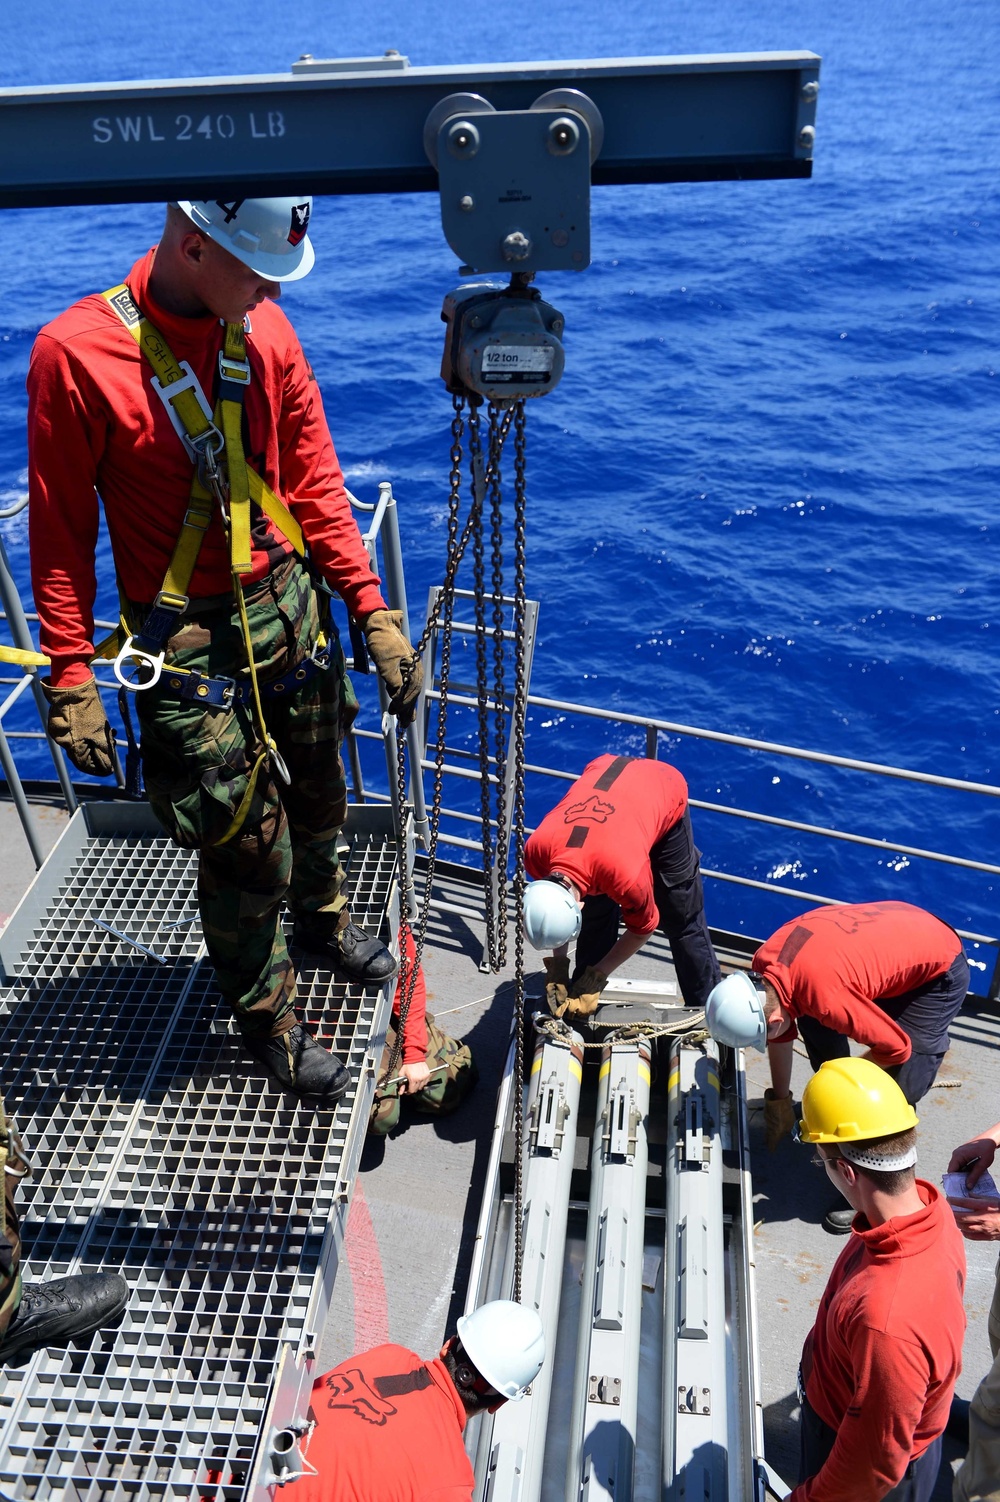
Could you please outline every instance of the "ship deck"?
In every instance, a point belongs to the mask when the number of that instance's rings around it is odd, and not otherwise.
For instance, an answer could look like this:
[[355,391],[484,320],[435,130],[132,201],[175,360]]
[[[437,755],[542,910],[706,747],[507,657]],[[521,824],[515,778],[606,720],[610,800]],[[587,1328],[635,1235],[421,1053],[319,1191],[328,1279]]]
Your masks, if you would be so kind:
[[[387,1340],[434,1353],[461,1312],[513,1004],[512,972],[481,973],[482,924],[443,908],[432,912],[425,955],[429,1008],[446,1030],[472,1043],[481,1084],[457,1114],[439,1119],[407,1115],[387,1139],[369,1138],[331,1173],[320,1166],[332,1140],[347,1140],[352,1097],[336,1112],[312,1112],[270,1091],[240,1059],[203,969],[185,986],[197,945],[197,925],[165,928],[191,912],[192,861],[162,840],[137,872],[108,856],[100,869],[121,903],[160,904],[131,935],[173,962],[165,967],[91,924],[55,932],[47,953],[35,953],[15,1002],[31,991],[30,1036],[8,1001],[2,1074],[9,1107],[29,1130],[39,1167],[29,1191],[25,1230],[29,1278],[56,1276],[72,1267],[122,1267],[134,1291],[123,1329],[2,1372],[0,1496],[86,1498],[115,1495],[237,1498],[249,1467],[253,1428],[267,1404],[267,1367],[284,1337],[323,1316],[314,1332],[317,1373],[356,1350]],[[821,1229],[830,1189],[790,1140],[768,1156],[760,1117],[767,1062],[748,1056],[754,1184],[756,1275],[766,1459],[790,1483],[797,1474],[795,1374],[799,1351],[833,1262],[844,1244]],[[1000,1010],[971,998],[953,1028],[953,1046],[921,1113],[921,1173],[938,1180],[953,1146],[1000,1117],[996,1080]],[[960,1393],[969,1397],[990,1360],[985,1328],[996,1255],[989,1245],[968,1244],[968,1325]],[[10,915],[35,875],[13,807],[0,801],[0,915]],[[332,1042],[345,1001],[328,972],[304,972],[308,1016]],[[344,1225],[322,1309],[305,1307],[320,1250],[321,1221],[340,1202]],[[668,950],[657,938],[626,969],[639,979],[671,978]],[[79,976],[59,1015],[37,1004],[46,979]],[[434,893],[453,907],[469,904],[469,882],[448,867]],[[44,840],[54,845],[67,819],[54,802],[35,805]],[[948,1436],[935,1498],[946,1499],[960,1452]],[[91,916],[118,927],[110,905],[78,892]],[[104,1443],[92,1448],[94,1422],[81,1415],[97,1392]],[[793,1087],[800,1093],[809,1065],[797,1057]],[[81,1487],[79,1454],[87,1441],[89,1483]],[[140,1408],[133,1393],[145,1381],[150,1393]],[[528,991],[540,992],[540,971],[531,970]]]

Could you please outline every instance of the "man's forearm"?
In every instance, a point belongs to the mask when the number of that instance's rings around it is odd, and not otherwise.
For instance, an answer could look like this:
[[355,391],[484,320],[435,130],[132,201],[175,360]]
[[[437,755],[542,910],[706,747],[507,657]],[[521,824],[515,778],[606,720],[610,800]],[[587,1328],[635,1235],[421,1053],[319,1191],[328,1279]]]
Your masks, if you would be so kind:
[[596,961],[594,967],[605,975],[609,975],[639,951],[650,936],[649,934],[638,934],[626,929],[603,959]]
[[790,1091],[793,1062],[793,1041],[784,1042],[780,1040],[770,1041],[767,1046],[773,1092],[777,1098],[787,1097]]

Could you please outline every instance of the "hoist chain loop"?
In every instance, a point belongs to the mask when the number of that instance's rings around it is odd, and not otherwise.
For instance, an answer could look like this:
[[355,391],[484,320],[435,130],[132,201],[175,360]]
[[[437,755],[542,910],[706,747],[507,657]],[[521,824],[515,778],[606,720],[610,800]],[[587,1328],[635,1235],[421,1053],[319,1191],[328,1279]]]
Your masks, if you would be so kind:
[[[485,481],[479,408],[475,407],[470,414],[469,430],[470,474],[475,520],[473,531],[473,582],[476,662],[476,696],[478,727],[480,806],[485,928],[485,961],[491,971],[498,971],[498,927],[491,875],[497,853],[504,848],[494,842],[492,820],[492,793],[489,758],[488,686],[485,599],[485,572],[483,510],[485,498]],[[494,461],[493,440],[492,405],[490,411],[490,460]],[[497,463],[491,463],[496,486]]]
[[513,901],[514,908],[515,994],[515,1077],[516,1087],[514,1121],[515,1148],[513,1301],[520,1302],[523,1252],[523,1168],[524,1112],[522,1106],[522,1094],[525,1075],[524,1052],[525,998],[524,969],[524,935],[520,919],[526,884],[524,857],[525,829],[525,800],[524,777],[527,686],[525,668],[526,586],[525,512],[525,405],[523,399],[514,405],[515,446],[514,521],[514,644],[515,666],[512,718],[512,736],[514,760],[512,831],[514,850]]
[[[465,426],[463,397],[454,395],[451,431],[447,554],[445,580],[416,651],[421,656],[442,610],[439,716],[435,752],[433,795],[428,813],[427,867],[423,898],[413,924],[409,914],[417,909],[409,869],[406,836],[406,782],[405,737],[396,730],[396,787],[398,813],[397,860],[400,877],[400,999],[398,1021],[390,1059],[379,1083],[395,1076],[401,1056],[405,1027],[422,959],[436,859],[442,798],[454,599],[454,580],[470,532],[471,516],[460,543],[458,537],[461,502],[463,441]],[[406,933],[412,934],[414,950],[413,959],[406,959]],[[422,776],[422,767],[416,767],[413,776]]]

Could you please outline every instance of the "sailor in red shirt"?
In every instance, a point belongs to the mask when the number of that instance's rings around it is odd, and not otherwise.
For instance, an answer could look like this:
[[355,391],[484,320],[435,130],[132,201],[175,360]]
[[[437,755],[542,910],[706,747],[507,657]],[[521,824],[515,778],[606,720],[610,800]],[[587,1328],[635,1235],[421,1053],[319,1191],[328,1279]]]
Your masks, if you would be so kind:
[[935,916],[911,904],[889,901],[818,908],[784,925],[755,953],[751,968],[763,981],[773,1091],[778,1097],[788,1094],[793,1040],[801,1034],[814,1070],[826,1060],[849,1055],[849,1038],[867,1046],[869,1058],[892,1073],[909,1103],[916,1104],[931,1086],[949,1044],[948,1029],[968,993],[969,970],[957,932]]
[[945,1199],[931,1183],[915,1178],[917,1116],[893,1080],[869,1060],[852,1058],[825,1062],[803,1092],[800,1139],[815,1146],[818,1162],[853,1209],[852,1236],[830,1274],[813,1327],[804,1345],[800,1369],[801,1427],[801,1481],[791,1494],[791,1502],[928,1502],[935,1488],[953,1391],[960,1370],[965,1323],[963,1304],[965,1261],[963,1244]]
[[[102,777],[115,772],[114,743],[91,668],[99,502],[103,502],[128,628],[164,671],[134,696],[142,729],[145,784],[156,816],[179,844],[200,849],[199,894],[204,935],[224,997],[234,1010],[246,1046],[281,1088],[331,1103],[351,1083],[343,1064],[306,1034],[294,1016],[295,976],[278,916],[287,893],[300,944],[324,955],[353,980],[382,981],[396,970],[385,944],[352,924],[335,845],[347,808],[340,742],[356,706],[329,611],[329,591],[340,595],[361,626],[401,724],[409,720],[419,688],[419,663],[383,599],[350,508],[313,373],[277,301],[283,283],[305,276],[314,262],[307,231],[312,199],[301,197],[170,204],[160,244],[134,265],[123,288],[85,298],[40,331],[28,371],[31,570],[43,649],[51,658],[49,731],[81,771]],[[163,350],[221,424],[198,461],[165,394],[185,383],[151,363]],[[255,499],[239,504],[250,513],[246,558],[234,524],[239,475],[265,482],[287,521],[285,532]],[[183,531],[198,547],[192,568],[179,563],[175,551]],[[215,448],[224,476],[213,501],[207,450]],[[196,511],[195,470],[201,477],[205,511]],[[238,577],[245,606],[245,624],[233,588]],[[250,690],[253,659],[261,698]],[[299,561],[296,533],[309,554]],[[224,400],[237,418],[226,424]]]
[[[524,929],[533,947],[555,949],[554,957],[545,959],[548,1001],[554,1011],[586,1015],[596,1009],[600,992],[612,972],[638,951],[658,926],[669,940],[680,989],[687,1006],[703,1006],[720,973],[706,924],[699,861],[692,835],[685,778],[672,766],[655,760],[607,754],[594,759],[526,842],[526,870],[533,879],[524,901]],[[575,975],[570,981],[567,945],[578,934]],[[619,919],[624,920],[625,932],[619,937]]]
[[507,1400],[518,1401],[543,1365],[545,1341],[537,1312],[503,1299],[484,1305],[458,1322],[458,1334],[444,1344],[437,1359],[426,1361],[404,1347],[388,1344],[349,1358],[314,1382],[309,1417],[314,1426],[306,1443],[303,1475],[294,1482],[293,1502],[470,1502],[475,1478],[462,1438],[467,1418],[481,1411],[495,1412]]

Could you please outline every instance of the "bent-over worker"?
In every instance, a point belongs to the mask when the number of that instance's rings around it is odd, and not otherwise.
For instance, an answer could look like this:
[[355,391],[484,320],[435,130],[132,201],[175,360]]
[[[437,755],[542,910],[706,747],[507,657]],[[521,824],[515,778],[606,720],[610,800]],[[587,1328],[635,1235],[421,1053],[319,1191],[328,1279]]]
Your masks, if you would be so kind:
[[313,1384],[310,1417],[315,1425],[307,1443],[306,1461],[318,1474],[304,1476],[294,1484],[293,1502],[455,1502],[470,1502],[475,1477],[462,1440],[467,1418],[481,1412],[494,1412],[508,1400],[519,1401],[538,1373],[545,1356],[544,1332],[536,1311],[503,1299],[485,1304],[457,1322],[457,1334],[446,1341],[437,1358],[426,1361],[401,1345],[383,1345],[345,1360]]
[[852,1208],[851,1237],[830,1274],[813,1326],[803,1348],[800,1370],[801,1420],[801,1481],[791,1494],[791,1502],[927,1502],[934,1491],[955,1382],[960,1372],[964,1329],[965,1250],[944,1197],[931,1183],[915,1177],[917,1116],[894,1080],[869,1059],[845,1058],[824,1062],[803,1091],[800,1140],[814,1146],[817,1162]]
[[[636,953],[658,927],[668,938],[680,990],[687,1006],[703,1006],[720,973],[706,923],[698,852],[693,843],[686,781],[676,768],[657,760],[605,754],[591,761],[557,806],[545,817],[526,843],[525,862],[531,881],[524,896],[524,933],[535,948],[556,951],[543,961],[547,974],[546,997],[555,1015],[593,1013],[610,975]],[[574,976],[569,975],[568,943],[577,937]]]
[[[954,929],[930,913],[909,903],[887,901],[864,904],[824,906],[783,924],[755,953],[750,974],[738,973],[723,980],[708,1001],[707,1024],[719,1042],[767,1049],[772,1084],[764,1099],[769,1148],[792,1130],[794,1116],[790,1086],[794,1040],[801,1035],[814,1071],[826,1060],[850,1056],[850,1039],[867,1046],[867,1057],[893,1075],[910,1104],[916,1104],[931,1086],[949,1045],[948,1030],[968,991],[969,970],[960,939]],[[850,1224],[849,1212],[836,1210],[824,1222],[828,1230],[846,1233]]]
[[283,285],[307,275],[315,257],[307,232],[312,200],[300,197],[189,201],[169,205],[160,243],[133,266],[123,286],[86,297],[41,330],[34,346],[28,379],[31,564],[42,646],[51,659],[49,732],[82,772],[104,777],[115,769],[111,733],[92,671],[98,495],[104,506],[128,636],[119,666],[136,668],[146,685],[136,693],[147,795],[161,824],[180,845],[199,850],[199,899],[204,935],[223,996],[234,1012],[245,1046],[282,1088],[330,1104],[349,1088],[347,1069],[303,1030],[294,1013],[295,976],[278,915],[287,895],[298,944],[325,957],[352,980],[381,983],[396,971],[388,949],[351,922],[336,844],[348,805],[340,745],[357,707],[328,605],[337,593],[360,624],[401,725],[411,719],[420,684],[420,663],[387,607],[353,517],[313,372],[278,301]]

